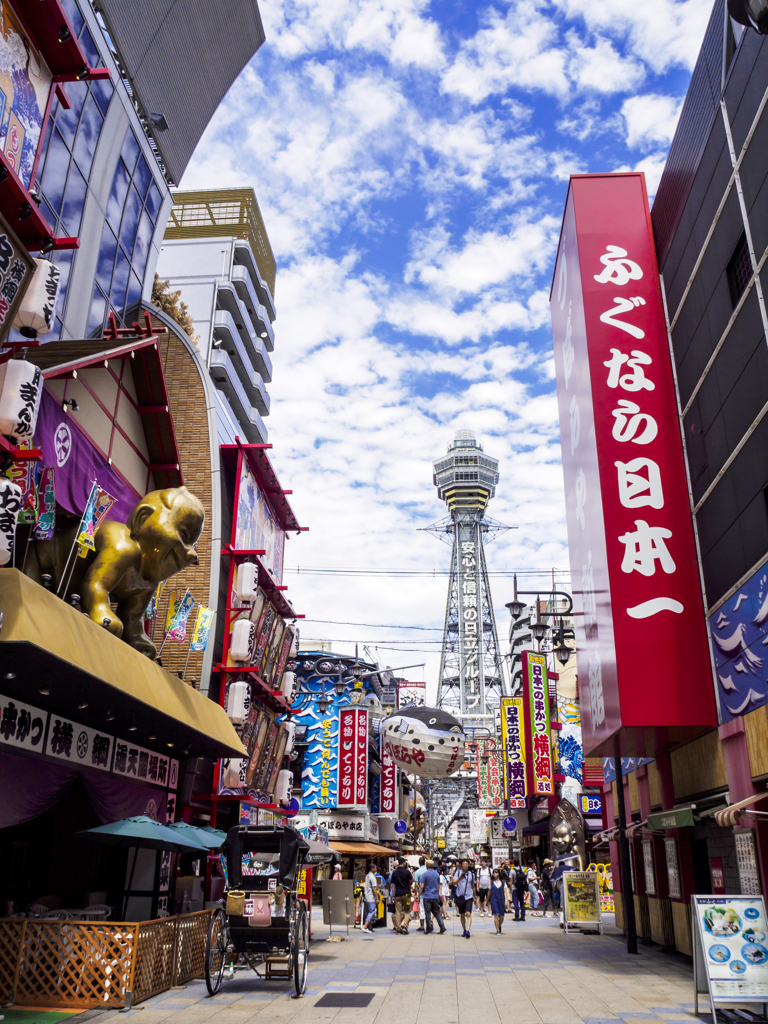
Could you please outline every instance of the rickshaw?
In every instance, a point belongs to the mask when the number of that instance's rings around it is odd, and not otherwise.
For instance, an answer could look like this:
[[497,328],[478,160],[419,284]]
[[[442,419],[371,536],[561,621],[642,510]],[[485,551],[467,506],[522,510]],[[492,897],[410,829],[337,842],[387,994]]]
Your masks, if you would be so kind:
[[311,860],[309,843],[291,826],[257,826],[241,824],[228,830],[222,860],[226,881],[224,905],[213,910],[209,925],[206,948],[205,975],[208,992],[213,997],[220,989],[226,964],[249,967],[258,974],[257,967],[265,965],[265,977],[293,978],[296,994],[301,996],[305,991],[309,952],[309,928],[306,902],[298,896],[298,878],[300,865]]

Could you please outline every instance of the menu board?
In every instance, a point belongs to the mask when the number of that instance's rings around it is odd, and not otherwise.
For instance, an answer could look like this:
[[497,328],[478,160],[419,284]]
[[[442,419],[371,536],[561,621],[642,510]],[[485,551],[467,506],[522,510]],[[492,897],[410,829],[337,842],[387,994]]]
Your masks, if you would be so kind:
[[581,925],[586,924],[595,924],[602,933],[602,925],[599,880],[597,873],[589,871],[573,871],[564,873],[562,877],[565,913],[565,920],[569,923]]
[[699,993],[708,991],[714,1007],[714,1003],[768,1002],[768,926],[763,896],[705,896],[693,895],[692,900],[695,939],[694,986],[696,1002]]

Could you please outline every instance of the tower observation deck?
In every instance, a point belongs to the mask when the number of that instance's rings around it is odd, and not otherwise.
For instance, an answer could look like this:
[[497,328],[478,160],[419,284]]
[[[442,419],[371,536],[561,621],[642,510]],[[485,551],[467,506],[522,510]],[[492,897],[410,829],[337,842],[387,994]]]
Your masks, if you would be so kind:
[[438,690],[437,705],[459,718],[466,728],[493,728],[494,714],[507,690],[500,653],[484,548],[485,543],[509,528],[485,516],[485,512],[499,479],[498,460],[487,455],[472,430],[460,429],[447,447],[447,454],[433,462],[433,481],[440,497],[448,505],[449,516],[428,528],[452,546],[452,551]]

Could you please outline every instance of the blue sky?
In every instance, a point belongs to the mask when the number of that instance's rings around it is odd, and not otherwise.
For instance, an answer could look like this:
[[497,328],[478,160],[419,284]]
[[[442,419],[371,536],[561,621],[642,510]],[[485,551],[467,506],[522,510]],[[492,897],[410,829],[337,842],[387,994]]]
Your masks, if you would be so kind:
[[[487,549],[493,571],[568,569],[548,305],[548,292],[569,173],[643,169],[654,193],[711,8],[711,0],[535,0],[475,4],[453,0],[261,0],[267,41],[234,85],[206,133],[181,185],[185,188],[255,187],[278,264],[276,341],[269,427],[275,465],[309,534],[287,544],[286,559],[289,594],[308,619],[303,636],[375,643],[381,658],[394,666],[427,660],[426,679],[434,687],[446,590],[446,576],[381,576],[387,568],[446,572],[450,552],[419,529],[444,515],[431,482],[431,460],[443,453],[455,427],[471,426],[500,463],[501,480],[488,514],[516,527]],[[504,647],[511,582],[494,576],[493,593]],[[319,566],[377,571],[377,575],[339,576],[306,572]],[[433,631],[379,628],[389,625],[433,627]]]

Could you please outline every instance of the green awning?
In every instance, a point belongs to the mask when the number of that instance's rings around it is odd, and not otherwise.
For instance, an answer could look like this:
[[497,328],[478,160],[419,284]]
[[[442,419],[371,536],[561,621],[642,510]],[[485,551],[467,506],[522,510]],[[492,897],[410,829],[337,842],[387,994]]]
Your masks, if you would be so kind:
[[694,826],[693,807],[689,806],[680,808],[649,814],[647,818],[647,828],[651,830],[661,830]]

